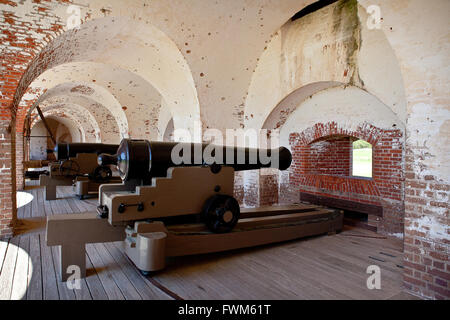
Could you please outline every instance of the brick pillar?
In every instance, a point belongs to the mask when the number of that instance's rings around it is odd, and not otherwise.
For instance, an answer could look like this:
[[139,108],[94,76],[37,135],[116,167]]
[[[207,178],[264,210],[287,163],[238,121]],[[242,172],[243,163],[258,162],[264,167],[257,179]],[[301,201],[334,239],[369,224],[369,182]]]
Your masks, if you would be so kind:
[[23,167],[24,153],[23,136],[21,133],[17,133],[16,136],[16,186],[17,190],[23,190],[24,186],[24,176]]
[[244,190],[245,190],[244,194],[244,198],[243,200],[244,206],[251,207],[255,207],[259,206],[259,192],[260,192],[259,188],[260,184],[259,185],[259,180],[260,175],[259,170],[247,170],[243,172]]
[[279,179],[279,189],[278,200],[280,204],[291,204],[299,201],[298,185],[290,182],[296,177],[293,173],[293,168],[286,169],[288,170],[280,172]]
[[13,234],[14,215],[15,213],[13,209],[16,203],[15,196],[15,187],[12,182],[12,171],[11,171],[13,160],[12,146],[14,142],[11,138],[11,121],[7,119],[10,115],[10,111],[6,108],[1,107],[0,112],[1,110],[0,123],[0,199],[0,239],[4,239],[12,236]]
[[235,172],[234,187],[234,196],[240,205],[243,205],[244,199],[244,191],[243,172],[241,171],[237,171]]
[[373,147],[373,178],[379,191],[382,196],[381,203],[383,207],[383,217],[378,226],[380,231],[390,234],[399,234],[403,233],[404,223],[404,183],[403,164],[404,158],[403,135],[400,130],[383,130],[382,135],[378,141]]
[[261,169],[259,179],[259,188],[260,186],[259,195],[259,206],[265,206],[277,204],[279,199],[279,174],[277,169]]
[[435,299],[450,299],[450,246],[449,227],[450,223],[449,210],[450,185],[432,175],[419,175],[416,167],[421,160],[414,152],[420,153],[420,146],[415,150],[412,146],[407,146],[405,180],[406,187],[405,206],[404,251],[404,273],[403,278],[405,288],[412,293],[425,297]]
[[[243,201],[243,205],[249,207],[267,206],[279,203],[279,170],[272,168],[264,168],[257,170],[250,170],[242,172],[242,178],[244,190]],[[260,129],[258,137],[258,148],[263,149],[267,149],[278,148],[279,144],[279,132],[276,130],[272,130]]]
[[279,178],[279,196],[278,196],[280,204],[291,204],[299,201],[299,177],[304,173],[303,168],[301,164],[305,162],[302,158],[305,154],[302,150],[303,146],[297,142],[298,138],[298,133],[292,133],[289,137],[289,142],[292,156],[292,160],[291,165],[287,170],[280,173]]

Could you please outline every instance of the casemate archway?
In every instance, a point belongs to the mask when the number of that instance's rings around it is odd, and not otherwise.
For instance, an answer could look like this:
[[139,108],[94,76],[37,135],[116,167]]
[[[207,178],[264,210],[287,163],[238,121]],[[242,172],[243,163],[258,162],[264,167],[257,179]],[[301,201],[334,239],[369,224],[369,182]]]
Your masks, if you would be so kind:
[[[100,135],[100,128],[93,115],[85,108],[79,105],[69,103],[65,104],[47,105],[42,111],[44,116],[52,116],[56,117],[60,119],[69,119],[74,122],[81,133],[81,142],[101,142]],[[36,122],[40,121],[39,115],[35,115],[32,119],[31,124],[31,129]]]
[[117,67],[101,63],[85,62],[76,62],[59,65],[43,73],[30,85],[29,91],[37,93],[28,95],[29,99],[23,98],[24,104],[33,103],[35,95],[44,92],[39,100],[43,99],[52,90],[52,94],[67,95],[71,100],[78,96],[83,96],[95,101],[95,105],[89,103],[90,110],[96,111],[98,103],[107,109],[108,114],[114,115],[113,121],[121,125],[121,136],[135,138],[148,138],[155,140],[157,136],[157,128],[158,114],[160,113],[162,96],[149,82],[133,72]]
[[[82,25],[79,30],[68,30],[48,44],[41,52],[38,58],[31,63],[29,69],[22,79],[23,85],[30,85],[33,80],[47,70],[66,63],[85,62],[101,63],[123,69],[134,73],[147,81],[163,96],[172,112],[178,115],[173,119],[177,127],[188,128],[192,125],[193,120],[199,120],[199,110],[197,97],[191,74],[185,60],[176,46],[166,35],[153,26],[126,18],[108,17],[87,22]],[[29,101],[30,96],[35,89],[29,91],[26,97]],[[94,93],[101,93],[102,89],[97,87]],[[48,63],[42,63],[43,59]],[[115,113],[119,114],[118,108]],[[20,90],[16,95],[20,95]]]

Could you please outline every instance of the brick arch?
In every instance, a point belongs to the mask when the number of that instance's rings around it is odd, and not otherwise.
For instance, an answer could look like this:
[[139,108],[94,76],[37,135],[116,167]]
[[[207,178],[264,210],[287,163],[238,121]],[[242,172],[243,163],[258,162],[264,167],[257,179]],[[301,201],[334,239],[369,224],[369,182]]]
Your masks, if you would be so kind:
[[[128,125],[127,120],[119,103],[112,107],[114,100],[103,100],[96,96],[72,93],[70,92],[70,88],[78,88],[80,85],[76,83],[65,83],[71,86],[64,88],[54,88],[49,90],[38,99],[28,111],[23,122],[23,132],[27,132],[30,122],[26,119],[33,119],[37,114],[34,108],[39,105],[42,111],[50,106],[57,107],[58,105],[73,104],[81,106],[95,118],[99,126],[102,142],[107,143],[116,143],[120,142],[121,137],[128,135]],[[116,113],[119,109],[122,113]],[[19,111],[24,112],[25,108]],[[103,141],[106,136],[107,141]],[[84,88],[90,88],[88,85]]]
[[[11,187],[0,198],[0,207],[5,213],[5,219],[10,226],[0,230],[1,235],[11,232],[16,219],[15,191],[22,186],[22,152],[24,148],[22,131],[24,117],[18,118],[22,114],[17,114],[22,98],[26,94],[37,94],[26,90],[35,78],[47,70],[65,63],[79,61],[88,61],[101,62],[138,72],[137,67],[144,64],[138,62],[138,49],[141,56],[159,62],[154,72],[148,68],[140,72],[141,76],[152,83],[161,94],[169,96],[169,106],[179,111],[174,119],[176,126],[189,127],[194,122],[186,120],[200,120],[200,113],[197,93],[189,65],[177,46],[169,36],[154,25],[141,22],[137,16],[99,17],[83,23],[79,29],[65,30],[66,22],[46,7],[45,12],[39,10],[40,4],[32,8],[31,16],[43,14],[41,18],[51,25],[50,30],[41,30],[40,24],[32,24],[30,28],[38,34],[45,34],[44,38],[31,39],[25,44],[18,43],[13,33],[8,35],[11,46],[23,49],[19,52],[2,52],[2,57],[10,68],[7,70],[8,76],[6,80],[0,87],[1,92],[0,137],[5,133],[12,152],[0,162],[0,168],[3,164],[8,168],[8,172],[0,174],[11,181]],[[104,52],[109,52],[108,45],[119,50],[123,49],[120,54],[109,56],[111,61],[105,62]],[[121,46],[114,45],[110,35],[118,35],[116,42],[129,42]],[[135,61],[119,58],[128,52],[123,50],[128,50]],[[135,44],[151,42],[144,48]],[[8,200],[10,194],[12,194],[12,201]],[[129,32],[125,36],[120,32]],[[32,106],[25,104],[25,109]],[[163,74],[157,73],[160,68]],[[172,78],[168,75],[177,75]]]
[[[135,51],[133,55],[136,61],[129,59],[121,59],[113,54],[109,55],[106,63],[135,72],[151,83],[163,96],[168,95],[169,107],[180,112],[180,117],[174,118],[176,125],[182,127],[187,124],[184,118],[199,119],[200,115],[197,94],[189,66],[175,43],[164,33],[152,25],[145,25],[148,34],[132,33],[126,37],[120,32],[129,32],[129,24],[143,25],[140,21],[125,17],[107,17],[91,20],[85,23],[77,30],[60,31],[55,38],[48,42],[46,46],[28,63],[28,67],[20,79],[11,104],[14,117],[22,97],[32,81],[45,71],[62,64],[79,61],[104,62],[101,56],[102,53],[115,48],[125,55],[128,51]],[[144,65],[142,63],[138,64],[136,59],[137,51],[141,57],[152,56],[159,57],[158,69],[150,64]],[[117,49],[113,44],[114,36],[120,37],[121,41],[129,41],[129,45],[122,44],[122,49]],[[170,85],[166,80],[169,73],[175,73],[182,76],[172,77]],[[150,41],[154,42],[145,47],[134,45],[138,43],[146,43]],[[137,70],[138,65],[143,65],[142,70]],[[91,46],[92,42],[96,42],[96,46]],[[176,101],[184,101],[182,105]],[[179,83],[172,83],[175,79]]]
[[331,135],[319,138],[309,143],[310,144],[312,144],[326,140],[333,139],[343,138],[344,137],[353,139],[354,141],[359,140],[363,140],[367,142],[369,141],[364,140],[364,139],[354,135],[344,135],[338,134],[336,135]]
[[[162,98],[160,92],[145,79],[134,72],[102,63],[90,62],[73,62],[59,65],[44,72],[31,83],[19,106],[17,121],[18,131],[20,127],[20,122],[24,122],[26,108],[35,103],[38,96],[41,100],[57,87],[60,94],[67,94],[72,99],[81,94],[95,100],[112,111],[108,112],[115,114],[115,121],[108,114],[108,121],[112,120],[121,124],[133,124],[120,126],[122,137],[126,134],[134,138],[155,138],[157,130],[155,123],[157,120]],[[74,88],[80,84],[94,89],[94,91],[87,88],[87,91]],[[120,142],[120,136],[118,132],[117,137]],[[113,95],[109,99],[108,95]]]
[[[400,160],[402,157],[404,124],[390,108],[384,104],[375,96],[366,90],[354,86],[325,83],[320,85],[307,88],[305,92],[314,92],[310,95],[302,94],[302,87],[291,93],[293,97],[297,97],[301,101],[292,100],[286,103],[287,99],[283,99],[281,103],[289,108],[275,107],[277,111],[269,116],[272,120],[266,119],[264,126],[268,129],[280,129],[280,144],[290,148],[294,156],[294,165],[299,156],[300,148],[305,148],[315,141],[333,136],[350,136],[364,140],[375,146],[379,143],[383,143],[382,139],[396,139],[395,144],[400,148]],[[245,189],[246,193],[260,194],[259,201],[264,204],[270,204],[276,202],[290,202],[299,200],[299,193],[295,186],[299,186],[300,182],[297,178],[307,172],[299,170],[293,175],[288,172],[269,175],[260,175],[252,180],[259,182],[259,192]],[[365,199],[375,205],[380,205],[379,193],[373,183],[360,181],[363,184],[371,184],[372,198]],[[401,223],[396,221],[395,229],[401,231]],[[315,184],[314,179],[310,178],[308,184]],[[402,137],[387,137],[390,135],[398,135]],[[274,194],[273,190],[279,190],[278,195]],[[275,116],[283,115],[276,121]],[[289,111],[282,114],[281,110]],[[343,183],[334,179],[336,183]],[[349,170],[346,176],[350,176]]]
[[[394,233],[401,233],[403,229],[404,205],[404,175],[403,163],[404,159],[403,140],[404,136],[401,129],[382,129],[368,123],[360,124],[356,129],[348,127],[344,124],[331,121],[326,123],[317,123],[299,132],[295,132],[290,135],[290,144],[293,160],[289,173],[288,181],[281,188],[281,193],[286,193],[289,197],[285,201],[301,200],[306,201],[319,201],[319,203],[340,203],[337,205],[361,208],[369,213],[369,223],[383,232]],[[352,176],[351,167],[351,143],[354,138],[365,140],[371,144],[373,152],[372,169],[372,178],[362,178]],[[318,147],[321,157],[315,157]],[[324,140],[329,142],[320,145]]]
[[295,133],[290,136],[290,140],[294,139],[305,145],[309,145],[322,139],[335,136],[345,136],[352,137],[367,141],[372,145],[376,145],[377,143],[384,133],[383,129],[376,127],[368,122],[358,125],[356,129],[350,128],[344,125],[339,124],[336,122],[332,121],[325,123],[317,123],[313,126],[307,128],[300,133]]
[[[106,106],[95,101],[88,97],[82,96],[69,97],[66,95],[56,95],[44,101],[39,105],[41,109],[45,114],[45,110],[68,104],[78,105],[83,108],[82,111],[84,113],[88,112],[89,120],[93,117],[98,125],[99,130],[99,134],[102,143],[120,143],[120,131],[117,123],[114,117]],[[32,119],[39,115],[34,112],[28,116]],[[62,109],[61,112],[66,111]]]

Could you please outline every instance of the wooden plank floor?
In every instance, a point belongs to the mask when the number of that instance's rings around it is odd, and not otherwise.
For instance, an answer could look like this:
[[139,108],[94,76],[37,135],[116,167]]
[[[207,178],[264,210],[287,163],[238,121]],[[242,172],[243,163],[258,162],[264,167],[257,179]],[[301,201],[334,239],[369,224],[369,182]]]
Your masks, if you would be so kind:
[[[25,191],[33,195],[33,201],[18,209],[18,217],[22,219],[23,227],[18,230],[33,230],[19,235],[6,242],[0,240],[0,299],[75,299],[80,300],[119,299],[329,299],[407,299],[412,297],[402,293],[402,241],[398,239],[388,239],[366,230],[355,228],[347,228],[337,235],[312,237],[305,239],[255,248],[237,250],[229,252],[168,259],[167,268],[148,277],[143,277],[126,256],[120,243],[90,244],[86,247],[87,277],[81,281],[81,289],[68,289],[65,283],[60,282],[57,274],[58,256],[56,247],[45,246],[44,226],[45,216],[96,210],[97,198],[79,200],[73,196],[71,187],[58,187],[57,200],[47,202],[43,198],[43,189],[37,186],[35,182],[28,182]],[[369,290],[366,285],[367,277],[366,270],[369,265],[378,265],[381,269],[381,290]]]

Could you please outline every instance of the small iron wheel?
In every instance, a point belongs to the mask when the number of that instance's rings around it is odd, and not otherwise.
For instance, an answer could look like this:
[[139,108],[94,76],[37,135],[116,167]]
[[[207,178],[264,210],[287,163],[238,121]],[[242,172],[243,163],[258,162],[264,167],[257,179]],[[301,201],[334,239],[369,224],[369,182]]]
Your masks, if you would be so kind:
[[223,233],[230,232],[234,227],[237,223],[239,218],[240,212],[240,208],[238,203],[236,199],[231,196],[219,194],[213,196],[206,201],[204,207],[202,211],[202,219],[205,223],[209,230],[215,233]]

